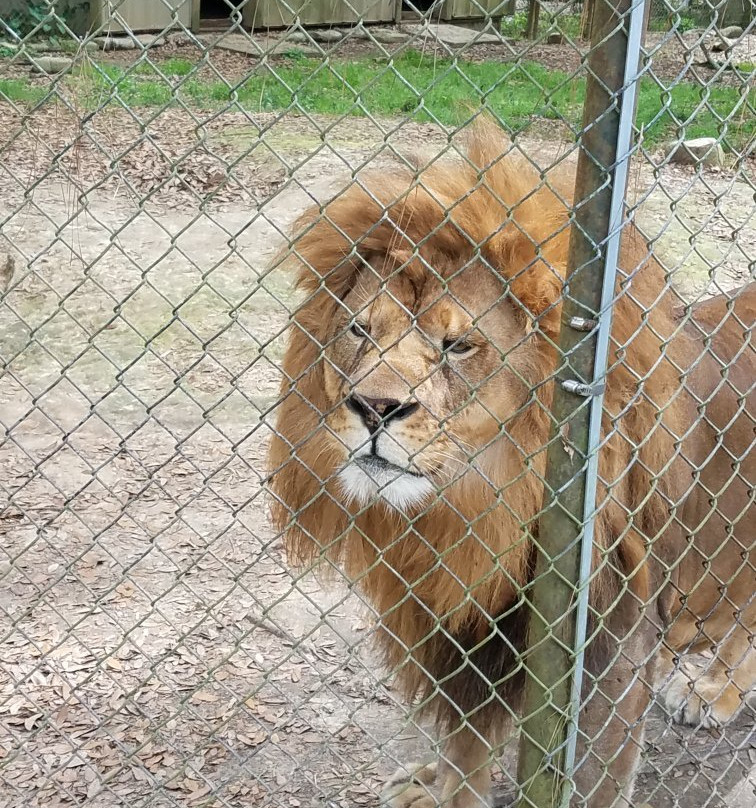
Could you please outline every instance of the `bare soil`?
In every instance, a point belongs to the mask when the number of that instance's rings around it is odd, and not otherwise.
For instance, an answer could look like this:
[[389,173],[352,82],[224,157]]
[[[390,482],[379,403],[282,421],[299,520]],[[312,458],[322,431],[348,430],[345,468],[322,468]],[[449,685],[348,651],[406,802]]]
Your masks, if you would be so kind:
[[[268,519],[264,455],[280,378],[283,331],[296,300],[288,274],[271,263],[298,213],[337,192],[365,165],[385,168],[410,152],[428,156],[448,146],[448,135],[437,128],[387,120],[377,122],[234,115],[195,117],[181,110],[112,112],[87,119],[61,109],[26,115],[2,107],[0,180],[0,253],[14,256],[16,270],[0,303],[0,422],[5,430],[0,455],[0,807],[73,806],[373,806],[381,780],[395,767],[428,754],[431,737],[411,722],[372,650],[373,619],[357,593],[337,579],[327,586],[288,567]],[[640,203],[638,214],[672,269],[684,299],[747,279],[756,252],[751,189],[742,174],[638,165],[632,171],[632,197]],[[642,789],[656,808],[719,806],[754,763],[753,713],[721,735],[677,729],[658,711],[650,736]],[[572,159],[563,143],[524,139],[521,145],[537,160]],[[514,774],[514,740],[497,775],[503,789]]]

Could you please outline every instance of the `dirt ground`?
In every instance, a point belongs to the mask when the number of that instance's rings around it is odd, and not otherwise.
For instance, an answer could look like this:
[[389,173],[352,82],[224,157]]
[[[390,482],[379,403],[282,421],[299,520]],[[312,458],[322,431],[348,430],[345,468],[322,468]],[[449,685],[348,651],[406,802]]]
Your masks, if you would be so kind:
[[[288,569],[267,517],[264,452],[279,381],[283,331],[295,299],[287,273],[270,265],[298,212],[336,192],[367,163],[385,168],[401,155],[438,153],[448,138],[435,127],[351,120],[327,131],[328,120],[235,115],[192,122],[180,111],[104,114],[86,121],[58,110],[24,117],[0,109],[0,130],[6,139],[0,171],[0,255],[13,254],[17,268],[0,303],[0,419],[6,434],[0,447],[0,808],[73,806],[351,806],[374,805],[381,780],[399,764],[429,754],[431,737],[411,722],[371,650],[372,619],[355,592],[336,582],[328,587]],[[671,269],[686,260],[672,279],[687,298],[742,283],[756,254],[752,188],[740,173],[634,166],[630,192],[640,205],[637,215]],[[658,712],[649,737],[642,787],[654,808],[735,805],[727,795],[756,763],[752,712],[723,734],[679,730]],[[521,146],[543,163],[567,152],[564,144],[524,139]],[[514,740],[501,762],[500,783],[513,775]]]

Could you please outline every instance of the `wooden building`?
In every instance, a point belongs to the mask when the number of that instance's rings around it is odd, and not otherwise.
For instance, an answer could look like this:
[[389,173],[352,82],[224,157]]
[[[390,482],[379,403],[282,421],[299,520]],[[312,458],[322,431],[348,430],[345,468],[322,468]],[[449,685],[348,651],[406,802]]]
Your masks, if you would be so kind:
[[[248,0],[245,4],[237,0],[236,4],[241,10],[243,27],[251,30],[287,28],[298,19],[301,25],[308,26],[350,25],[357,22],[390,24],[402,20],[403,0]],[[116,32],[127,28],[135,32],[159,32],[175,25],[196,31],[209,27],[223,27],[231,20],[231,7],[223,0],[116,0],[91,0],[92,23],[95,28]],[[415,7],[427,12],[434,4],[437,9],[433,16],[440,21],[480,23],[487,19],[481,8],[491,11],[501,9],[501,0],[412,0]]]

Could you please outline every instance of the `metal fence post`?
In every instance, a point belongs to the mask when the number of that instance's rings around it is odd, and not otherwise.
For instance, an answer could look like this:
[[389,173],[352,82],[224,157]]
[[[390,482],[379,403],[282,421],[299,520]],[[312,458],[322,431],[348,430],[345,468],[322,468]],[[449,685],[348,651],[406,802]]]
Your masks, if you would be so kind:
[[[547,499],[539,525],[538,554],[534,582],[528,596],[532,605],[528,636],[527,669],[518,778],[521,789],[520,808],[552,808],[569,805],[573,787],[572,774],[580,699],[592,549],[592,517],[594,509],[602,406],[602,381],[605,373],[629,153],[644,11],[644,0],[599,0],[595,10],[581,144],[575,190],[575,211],[563,305],[559,350],[563,361],[557,376],[552,411],[556,428],[548,449],[546,473]],[[585,321],[597,323],[586,332]]]

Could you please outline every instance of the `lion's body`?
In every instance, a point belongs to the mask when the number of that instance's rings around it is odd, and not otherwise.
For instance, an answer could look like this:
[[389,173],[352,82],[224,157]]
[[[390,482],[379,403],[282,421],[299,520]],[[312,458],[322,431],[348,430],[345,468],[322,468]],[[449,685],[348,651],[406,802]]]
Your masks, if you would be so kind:
[[[532,550],[544,494],[542,482],[560,315],[559,300],[569,238],[569,203],[543,187],[526,167],[507,157],[484,173],[487,188],[478,186],[478,170],[494,163],[503,144],[479,137],[470,150],[472,165],[436,166],[420,174],[421,187],[404,173],[365,180],[369,193],[354,186],[326,208],[325,216],[309,215],[296,245],[306,299],[295,317],[284,365],[287,378],[271,452],[276,517],[294,561],[312,561],[325,553],[361,588],[381,618],[381,647],[408,698],[422,692],[444,728],[454,729],[461,711],[493,747],[510,706],[516,709],[521,686],[517,656],[524,644],[526,617],[519,595],[532,572]],[[756,305],[756,284],[733,304],[717,299],[698,308],[685,326],[663,271],[639,233],[629,226],[623,240],[606,396],[592,607],[615,635],[632,634],[648,677],[658,676],[645,663],[660,623],[673,654],[724,641],[728,668],[739,654],[747,673],[713,694],[727,719],[756,675],[750,639],[756,619],[750,536],[745,536],[754,421],[747,405],[756,369],[748,334]],[[629,790],[638,755],[633,753],[607,789],[599,789],[590,804],[601,808]],[[485,749],[472,757],[459,743],[448,750],[457,768],[478,774]],[[588,658],[594,674],[608,673],[598,640]],[[473,786],[459,790],[455,804],[466,805]],[[639,601],[657,605],[641,615]],[[644,698],[632,694],[631,714]],[[608,740],[607,755],[622,743]]]

